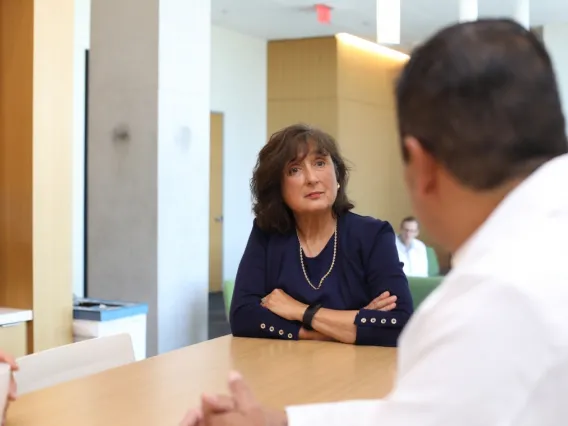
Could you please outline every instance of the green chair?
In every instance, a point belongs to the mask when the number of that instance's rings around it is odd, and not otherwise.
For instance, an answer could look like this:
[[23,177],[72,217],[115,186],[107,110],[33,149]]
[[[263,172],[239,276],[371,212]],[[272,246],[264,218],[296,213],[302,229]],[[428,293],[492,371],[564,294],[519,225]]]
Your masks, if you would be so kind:
[[435,251],[432,247],[427,247],[426,250],[427,250],[428,272],[428,276],[431,277],[435,277],[440,275],[440,268],[439,263],[436,252]]
[[410,291],[412,296],[414,309],[416,310],[421,303],[427,298],[432,291],[436,289],[443,279],[443,276],[431,277],[410,277],[409,275],[408,280]]
[[444,277],[440,275],[440,267],[436,252],[432,247],[427,247],[428,277],[417,277],[407,276],[413,301],[415,311],[418,307],[442,281]]
[[222,286],[222,289],[224,301],[227,320],[229,320],[230,310],[231,303],[234,289],[235,281],[233,280],[225,280]]

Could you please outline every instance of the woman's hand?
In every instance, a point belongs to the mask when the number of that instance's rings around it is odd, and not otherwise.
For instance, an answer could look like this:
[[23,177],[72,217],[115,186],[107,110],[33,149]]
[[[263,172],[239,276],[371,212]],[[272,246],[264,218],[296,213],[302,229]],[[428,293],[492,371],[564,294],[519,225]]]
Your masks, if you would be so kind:
[[314,330],[308,330],[303,327],[302,327],[299,332],[299,340],[307,340],[322,341],[326,341],[331,342],[336,340],[334,339]]
[[282,318],[293,321],[302,321],[304,313],[308,306],[296,300],[280,289],[275,289],[261,300],[261,305]]
[[364,309],[382,311],[386,311],[384,312],[390,311],[396,308],[396,304],[397,296],[390,296],[390,292],[386,291],[380,295],[368,304]]

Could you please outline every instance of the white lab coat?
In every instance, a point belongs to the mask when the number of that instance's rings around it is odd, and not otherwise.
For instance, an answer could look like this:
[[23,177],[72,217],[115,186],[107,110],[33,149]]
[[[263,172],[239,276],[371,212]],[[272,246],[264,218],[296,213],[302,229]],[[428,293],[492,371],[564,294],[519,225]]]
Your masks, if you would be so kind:
[[289,426],[542,426],[568,425],[568,255],[565,246],[568,236],[568,154],[548,162],[511,192],[480,228],[456,253],[452,270],[440,287],[422,304],[404,330],[399,343],[397,383],[391,394],[383,400],[357,401],[288,407]]

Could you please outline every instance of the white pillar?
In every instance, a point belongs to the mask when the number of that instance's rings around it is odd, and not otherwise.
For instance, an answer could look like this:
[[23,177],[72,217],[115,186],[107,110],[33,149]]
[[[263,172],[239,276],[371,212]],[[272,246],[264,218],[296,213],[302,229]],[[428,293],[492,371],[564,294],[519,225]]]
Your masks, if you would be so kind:
[[207,339],[209,216],[209,145],[211,13],[211,0],[93,0],[92,4],[90,65],[88,173],[88,296],[149,303],[148,332],[148,355],[154,355]]
[[400,0],[376,0],[376,14],[377,36],[377,43],[382,44],[400,44],[401,20],[401,11]]
[[478,0],[460,0],[459,9],[459,21],[461,22],[476,21],[478,18]]
[[515,9],[514,19],[527,29],[530,29],[530,0],[516,0]]

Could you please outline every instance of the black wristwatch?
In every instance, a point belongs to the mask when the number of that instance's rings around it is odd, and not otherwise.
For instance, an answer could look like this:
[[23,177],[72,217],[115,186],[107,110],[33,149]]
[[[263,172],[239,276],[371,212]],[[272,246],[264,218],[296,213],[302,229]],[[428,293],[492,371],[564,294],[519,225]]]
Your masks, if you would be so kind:
[[303,316],[302,323],[303,327],[308,330],[313,330],[312,323],[314,317],[317,312],[321,307],[321,304],[313,304],[307,307],[305,311]]

